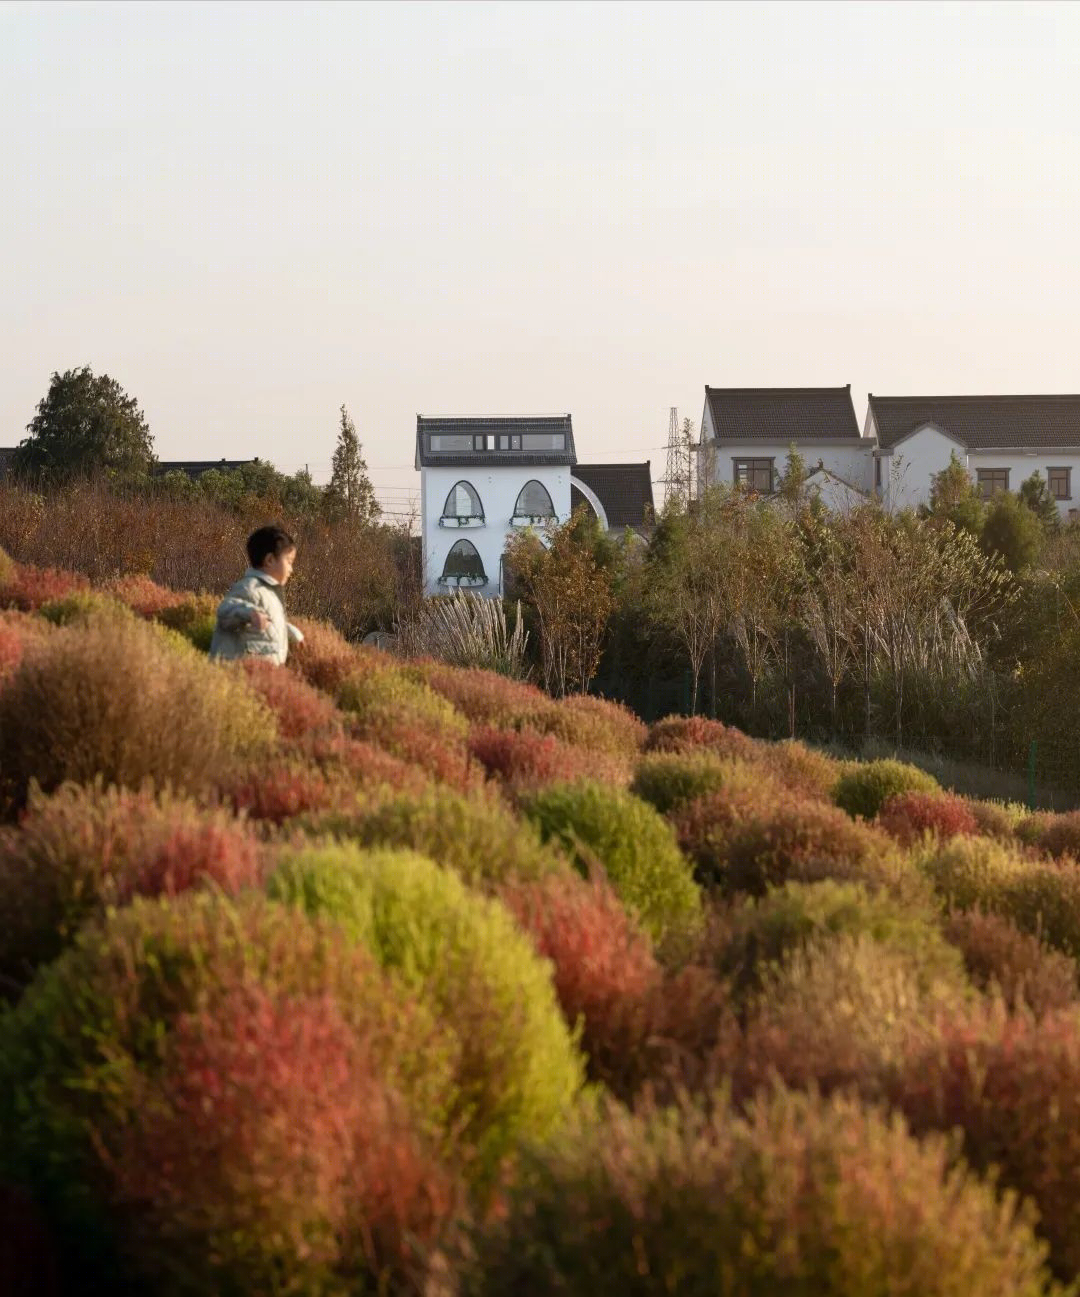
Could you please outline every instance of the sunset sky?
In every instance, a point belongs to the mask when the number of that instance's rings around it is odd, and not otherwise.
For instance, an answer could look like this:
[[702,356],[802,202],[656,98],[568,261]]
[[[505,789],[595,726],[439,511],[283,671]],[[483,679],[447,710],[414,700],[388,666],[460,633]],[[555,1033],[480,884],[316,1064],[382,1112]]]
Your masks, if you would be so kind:
[[53,372],[85,364],[115,377],[143,405],[161,458],[261,457],[326,478],[341,403],[353,413],[382,503],[401,510],[420,486],[412,462],[416,414],[570,412],[583,461],[646,460],[661,477],[669,407],[700,420],[704,385],[851,385],[860,421],[867,393],[1080,391],[1080,5],[654,5],[11,4],[0,7],[0,147],[7,192],[0,210],[3,322],[0,332],[0,445],[18,442]]

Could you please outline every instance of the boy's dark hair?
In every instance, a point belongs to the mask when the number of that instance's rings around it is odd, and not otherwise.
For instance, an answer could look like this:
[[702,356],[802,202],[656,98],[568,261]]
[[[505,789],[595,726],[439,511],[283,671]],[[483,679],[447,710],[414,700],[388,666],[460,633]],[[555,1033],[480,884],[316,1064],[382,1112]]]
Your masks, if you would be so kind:
[[294,538],[281,527],[274,525],[259,528],[250,535],[246,543],[246,548],[250,564],[254,568],[260,568],[268,557],[280,555],[297,546]]

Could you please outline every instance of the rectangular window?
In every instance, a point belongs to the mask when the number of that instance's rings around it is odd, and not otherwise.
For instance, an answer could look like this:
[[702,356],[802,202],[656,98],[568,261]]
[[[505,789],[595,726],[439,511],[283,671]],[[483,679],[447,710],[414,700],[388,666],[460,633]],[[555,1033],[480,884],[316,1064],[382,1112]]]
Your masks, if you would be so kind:
[[473,449],[476,451],[483,451],[485,447],[485,437],[481,434],[475,434],[473,438]]
[[744,486],[757,494],[769,494],[773,492],[774,470],[774,458],[754,458],[750,459],[733,459],[733,479],[735,484]]
[[429,453],[452,453],[467,452],[473,450],[473,438],[467,434],[442,434],[428,434],[428,447]]
[[983,499],[990,499],[993,495],[1007,491],[1009,487],[1009,468],[989,468],[987,469],[977,469],[977,482],[980,494]]
[[875,488],[880,492],[882,485],[882,461],[880,455],[875,458]]
[[1049,493],[1054,500],[1066,500],[1071,499],[1071,467],[1050,467],[1047,471]]
[[512,434],[510,438],[510,446],[511,450],[521,450],[521,434]]
[[509,437],[506,435],[500,435],[498,441],[498,449],[501,451],[505,451],[509,449]]
[[521,438],[522,449],[526,451],[565,451],[565,434],[523,434]]

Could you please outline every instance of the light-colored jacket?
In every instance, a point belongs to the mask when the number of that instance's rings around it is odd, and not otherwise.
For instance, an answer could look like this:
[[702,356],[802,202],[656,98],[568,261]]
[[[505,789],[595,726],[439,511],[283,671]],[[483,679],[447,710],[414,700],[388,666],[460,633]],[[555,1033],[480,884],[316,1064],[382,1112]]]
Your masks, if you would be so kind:
[[[298,643],[304,636],[287,622],[280,584],[275,579],[259,569],[249,568],[231,588],[217,609],[216,625],[210,648],[210,657],[235,659],[247,656],[259,656],[280,665],[286,662],[290,639]],[[269,619],[265,630],[257,630],[251,623],[251,617],[254,610],[262,611]]]

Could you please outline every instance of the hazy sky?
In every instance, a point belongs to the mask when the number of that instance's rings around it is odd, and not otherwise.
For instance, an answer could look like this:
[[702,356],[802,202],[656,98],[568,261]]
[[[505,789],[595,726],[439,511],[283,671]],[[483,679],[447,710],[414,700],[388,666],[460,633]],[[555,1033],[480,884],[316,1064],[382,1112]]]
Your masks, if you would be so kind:
[[118,379],[145,409],[161,458],[263,455],[289,471],[308,462],[317,479],[327,476],[341,402],[354,414],[381,499],[397,508],[419,487],[412,461],[416,414],[571,412],[582,460],[646,460],[661,477],[669,406],[700,420],[704,385],[851,385],[860,421],[868,393],[1080,390],[1080,5],[682,5],[671,4],[10,5],[0,8],[0,148],[6,192],[0,211],[3,320],[0,326],[0,445],[18,442],[52,371],[87,364]]

